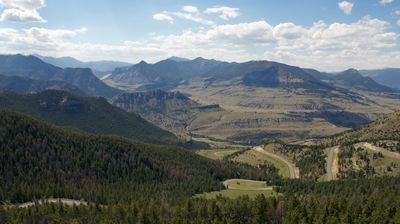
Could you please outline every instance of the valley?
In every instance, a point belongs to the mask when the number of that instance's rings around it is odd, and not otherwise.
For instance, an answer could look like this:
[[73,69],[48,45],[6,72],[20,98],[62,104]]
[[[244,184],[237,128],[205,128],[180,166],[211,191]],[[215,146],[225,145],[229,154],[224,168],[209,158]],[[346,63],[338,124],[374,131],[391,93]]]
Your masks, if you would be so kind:
[[[37,79],[29,72],[19,76],[14,76],[18,71],[6,64],[2,67],[8,75],[0,77],[4,81],[0,88],[0,159],[4,166],[0,171],[0,201],[4,201],[0,209],[0,222],[3,209],[12,214],[37,208],[47,209],[62,206],[65,211],[76,208],[84,213],[93,206],[98,209],[94,214],[102,214],[111,210],[128,211],[135,217],[151,216],[146,212],[168,211],[171,216],[179,217],[179,209],[188,210],[189,214],[201,214],[190,210],[192,206],[209,206],[223,210],[233,206],[246,206],[230,213],[235,214],[246,207],[256,208],[267,201],[273,214],[281,209],[279,203],[290,203],[295,200],[313,204],[317,201],[325,206],[327,202],[320,201],[319,193],[333,201],[347,200],[352,185],[365,190],[356,197],[373,197],[376,188],[382,189],[379,201],[386,201],[389,194],[397,194],[395,188],[388,189],[386,183],[396,185],[400,171],[400,114],[400,96],[398,92],[359,75],[358,70],[349,70],[332,77],[317,78],[321,73],[274,62],[256,61],[241,63],[231,63],[200,59],[178,62],[164,61],[154,64],[142,63],[117,69],[102,80],[91,77],[96,85],[81,85],[78,77],[89,75],[85,70],[47,66],[42,74],[50,77]],[[170,66],[177,66],[166,74],[172,77],[176,72],[180,75],[166,85],[157,81]],[[20,60],[32,61],[37,67],[45,64],[30,57],[16,56],[10,59],[13,65]],[[194,71],[186,81],[184,74],[189,71]],[[118,79],[126,83],[115,84]],[[285,221],[294,217],[286,215]],[[104,89],[105,82],[111,85]]]
[[249,0],[245,1],[138,1],[0,0],[0,224],[400,224],[400,0],[276,1]]
[[[185,95],[193,102],[200,105],[219,105],[219,110],[196,112],[185,118],[179,118],[183,123],[180,133],[185,132],[187,136],[194,135],[201,135],[235,142],[239,144],[258,145],[276,139],[291,142],[299,140],[328,136],[363,125],[384,115],[400,109],[400,95],[396,90],[380,85],[370,78],[364,77],[356,70],[348,70],[336,75],[328,76],[315,70],[309,70],[268,61],[253,61],[242,63],[230,63],[204,59],[198,59],[176,62],[168,59],[154,64],[142,63],[121,71],[117,70],[104,81],[112,86],[128,91],[137,91],[150,93],[156,89],[162,89]],[[178,133],[168,122],[155,120],[147,114],[142,112],[147,119],[173,132]],[[160,68],[168,70],[166,77],[172,76],[167,85],[158,82],[163,72]],[[178,105],[179,110],[188,110]],[[201,65],[203,69],[198,70],[197,66]],[[270,75],[271,79],[264,79]],[[164,117],[156,119],[167,119]]]

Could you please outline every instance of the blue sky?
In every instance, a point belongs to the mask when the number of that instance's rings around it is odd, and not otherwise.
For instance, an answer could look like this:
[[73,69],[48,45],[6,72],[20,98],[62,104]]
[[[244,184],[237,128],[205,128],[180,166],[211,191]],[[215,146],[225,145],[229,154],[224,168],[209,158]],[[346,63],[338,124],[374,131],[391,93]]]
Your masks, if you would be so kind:
[[364,68],[399,67],[400,55],[399,41],[400,25],[400,0],[361,0],[345,1],[323,0],[272,0],[266,1],[246,0],[224,1],[184,1],[150,0],[142,1],[122,0],[0,0],[0,53],[18,53],[31,54],[35,53],[51,56],[72,56],[85,61],[92,60],[117,60],[135,62],[142,60],[153,62],[175,55],[183,57],[194,58],[199,56],[229,61],[270,60],[329,71],[335,71],[351,67]]

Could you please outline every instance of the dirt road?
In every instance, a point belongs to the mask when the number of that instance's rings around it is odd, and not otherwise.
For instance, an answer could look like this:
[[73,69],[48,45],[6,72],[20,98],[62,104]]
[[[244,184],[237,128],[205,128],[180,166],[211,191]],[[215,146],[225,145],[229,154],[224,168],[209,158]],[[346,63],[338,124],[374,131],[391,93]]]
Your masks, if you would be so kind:
[[262,148],[263,147],[258,146],[256,147],[253,148],[253,149],[268,156],[281,161],[288,167],[289,173],[289,178],[293,179],[298,178],[299,178],[299,169],[290,161],[283,157],[273,153],[267,151]]
[[366,143],[360,143],[361,145],[370,150],[376,152],[380,152],[385,156],[390,157],[396,159],[400,159],[400,153],[392,152],[386,149],[379,147],[375,146],[370,143],[364,142]]
[[328,153],[327,164],[326,171],[327,169],[327,179],[328,181],[337,179],[337,175],[339,171],[339,157],[338,159],[339,147],[337,146],[329,149]]

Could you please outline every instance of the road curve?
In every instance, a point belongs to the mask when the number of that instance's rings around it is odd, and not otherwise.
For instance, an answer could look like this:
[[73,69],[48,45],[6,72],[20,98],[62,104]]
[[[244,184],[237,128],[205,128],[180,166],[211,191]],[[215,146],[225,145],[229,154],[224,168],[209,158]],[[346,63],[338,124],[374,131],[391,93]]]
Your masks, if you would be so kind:
[[275,159],[282,161],[288,167],[289,173],[289,178],[294,179],[299,178],[299,171],[297,167],[291,162],[285,158],[276,154],[266,151],[261,147],[259,146],[252,148],[256,151],[264,154]]
[[328,153],[327,164],[326,171],[327,169],[327,179],[328,181],[337,179],[337,175],[339,170],[338,159],[339,147],[337,146],[329,149]]
[[390,157],[396,159],[400,159],[400,153],[393,152],[383,148],[375,146],[370,143],[364,142],[366,143],[361,143],[364,147],[372,151],[379,152],[380,152],[385,156]]

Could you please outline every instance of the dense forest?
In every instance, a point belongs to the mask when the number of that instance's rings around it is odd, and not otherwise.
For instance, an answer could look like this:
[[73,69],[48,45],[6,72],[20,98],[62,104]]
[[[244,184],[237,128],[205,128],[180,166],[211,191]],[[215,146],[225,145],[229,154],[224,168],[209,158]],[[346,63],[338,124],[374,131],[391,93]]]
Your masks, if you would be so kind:
[[28,114],[38,119],[57,125],[96,134],[101,134],[116,135],[140,141],[161,144],[179,144],[180,142],[175,135],[156,126],[148,122],[136,114],[127,112],[108,103],[106,99],[99,97],[89,97],[72,94],[64,91],[54,90],[49,90],[33,94],[19,94],[11,92],[0,93],[0,107]]
[[[6,110],[0,110],[0,219],[0,223],[246,223],[400,223],[400,176],[392,176],[359,178],[350,174],[345,180],[317,183],[314,177],[322,172],[326,162],[321,158],[322,152],[320,147],[308,146],[308,150],[302,150],[296,145],[289,146],[291,153],[280,151],[294,157],[302,173],[302,178],[298,180],[284,180],[278,177],[276,168],[267,165],[256,167],[232,162],[228,159],[216,161],[201,157],[189,150],[173,146],[153,145],[134,141],[121,137],[82,133],[48,124],[23,114]],[[221,181],[230,178],[242,178],[266,181],[270,185],[275,185],[274,189],[279,196],[266,198],[262,194],[252,198],[245,196],[234,199],[230,199],[220,196],[214,199],[193,196],[198,193],[223,189]],[[29,201],[36,201],[48,198],[67,198],[86,201],[89,205],[71,206],[50,203],[38,204],[25,208],[18,208],[16,204]],[[356,153],[356,149],[350,148],[340,153],[339,157],[345,159]]]
[[164,197],[178,200],[201,192],[222,189],[220,181],[229,178],[244,178],[264,180],[268,180],[268,173],[256,168],[249,166],[210,160],[199,156],[192,152],[179,147],[151,145],[132,141],[119,137],[84,134],[60,128],[35,120],[30,117],[18,113],[7,111],[0,111],[0,165],[0,201],[22,202],[44,197],[63,197],[77,199],[82,199],[92,202],[103,204],[122,202],[126,203],[150,198]]
[[355,180],[337,181],[326,183],[316,183],[312,181],[289,181],[277,189],[285,196],[265,198],[262,194],[253,199],[246,196],[235,199],[229,199],[221,197],[214,199],[192,198],[176,205],[172,204],[165,200],[157,202],[153,200],[142,202],[134,201],[128,204],[123,204],[104,206],[92,204],[88,206],[77,206],[71,207],[52,204],[37,205],[26,209],[18,209],[11,206],[0,209],[0,223],[178,223],[294,223],[400,223],[400,177],[383,177],[381,178]]

